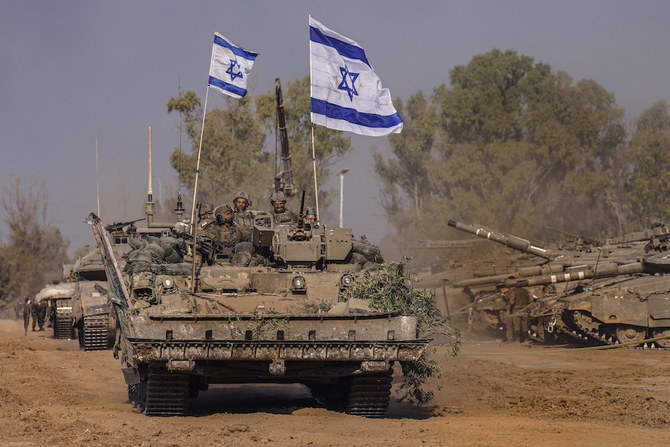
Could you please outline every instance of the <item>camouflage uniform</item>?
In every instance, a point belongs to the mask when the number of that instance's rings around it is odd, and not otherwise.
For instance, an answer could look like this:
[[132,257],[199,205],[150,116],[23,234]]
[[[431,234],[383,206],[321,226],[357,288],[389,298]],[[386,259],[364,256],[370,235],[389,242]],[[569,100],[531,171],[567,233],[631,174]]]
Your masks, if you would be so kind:
[[528,329],[528,319],[526,315],[517,315],[529,305],[531,300],[529,291],[524,288],[512,287],[505,296],[506,304],[506,312],[503,316],[503,321],[506,327],[506,340],[510,342],[515,341],[524,342]]
[[[252,213],[246,210],[251,204],[248,194],[242,191],[239,191],[233,200],[233,221],[240,232],[240,241],[251,241],[253,230],[253,221],[254,217]],[[244,198],[247,202],[246,207],[242,210],[238,210],[235,203],[238,198]]]
[[289,224],[297,222],[297,215],[293,212],[287,209],[286,209],[281,213],[277,213],[273,211],[272,213],[274,220],[275,224]]
[[44,326],[47,310],[47,304],[46,300],[39,300],[41,301],[32,300],[31,307],[32,325],[32,329],[34,332],[37,323],[40,332],[44,330]]
[[[273,206],[272,214],[275,224],[289,224],[297,222],[297,215],[293,212],[289,210],[285,207],[286,202],[286,198],[285,194],[281,191],[275,191],[271,196],[270,201]],[[284,205],[283,210],[278,213],[274,207],[276,202],[282,202]]]

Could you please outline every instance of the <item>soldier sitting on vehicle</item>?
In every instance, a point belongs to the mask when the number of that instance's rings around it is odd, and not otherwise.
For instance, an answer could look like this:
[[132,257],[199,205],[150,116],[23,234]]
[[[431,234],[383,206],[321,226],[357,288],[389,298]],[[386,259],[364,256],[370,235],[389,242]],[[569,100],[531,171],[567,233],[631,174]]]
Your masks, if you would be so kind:
[[288,224],[297,222],[297,217],[295,213],[291,211],[286,208],[286,197],[283,191],[277,191],[272,194],[270,198],[270,202],[273,207],[273,211],[272,212],[275,224]]
[[240,239],[242,241],[250,241],[253,230],[253,214],[246,209],[252,204],[247,193],[243,191],[239,191],[233,199],[233,220],[241,232]]
[[214,222],[214,212],[213,214],[214,209],[212,205],[208,203],[200,203],[198,207],[199,213],[198,218],[199,216],[198,225],[199,225],[198,230],[202,231]]
[[216,209],[215,213],[218,230],[217,240],[225,247],[234,247],[241,239],[242,232],[238,227],[235,222],[232,208],[228,205],[222,205]]
[[307,208],[305,212],[305,224],[309,224],[311,228],[318,228],[319,225],[317,223],[316,216],[316,212],[314,208]]

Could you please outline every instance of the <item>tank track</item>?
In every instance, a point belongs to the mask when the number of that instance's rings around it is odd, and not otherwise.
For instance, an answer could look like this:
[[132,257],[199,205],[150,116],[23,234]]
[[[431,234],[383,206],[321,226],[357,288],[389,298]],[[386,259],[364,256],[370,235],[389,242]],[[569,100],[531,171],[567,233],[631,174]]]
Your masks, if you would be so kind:
[[142,412],[149,416],[183,416],[187,414],[187,403],[189,396],[189,376],[186,374],[173,373],[159,367],[150,367],[149,371],[142,379],[140,383],[128,386],[128,391],[129,401]]
[[53,324],[54,338],[59,339],[75,339],[75,329],[73,325],[73,316],[70,302],[57,302],[54,321]]
[[102,315],[86,316],[83,319],[83,325],[80,324],[79,331],[79,342],[84,351],[105,350],[109,348],[109,334],[108,321],[109,317],[106,313]]
[[[600,345],[616,345],[621,343],[615,336],[604,334],[599,330],[599,324],[593,320],[591,316],[584,312],[580,311],[564,311],[564,318],[565,320],[573,330],[570,335],[574,338],[583,343],[585,341]],[[644,345],[630,346],[628,348],[643,349],[656,348],[670,350],[670,346],[663,346],[663,344],[656,342],[649,346],[646,342]]]
[[376,375],[355,376],[350,379],[350,383],[345,411],[349,414],[362,416],[370,418],[380,418],[384,417],[389,403],[392,381],[392,372],[390,369],[388,372]]

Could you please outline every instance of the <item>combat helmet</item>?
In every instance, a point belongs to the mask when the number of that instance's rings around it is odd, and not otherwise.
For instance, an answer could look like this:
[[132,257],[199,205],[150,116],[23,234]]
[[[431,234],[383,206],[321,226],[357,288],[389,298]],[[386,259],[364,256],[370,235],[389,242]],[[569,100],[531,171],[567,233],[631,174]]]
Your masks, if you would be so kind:
[[246,200],[247,202],[247,207],[251,206],[252,204],[252,202],[249,196],[246,192],[242,191],[239,191],[235,196],[233,199],[233,205],[238,198],[242,198]]
[[215,210],[212,204],[204,202],[201,202],[198,209],[199,209],[199,214],[202,215],[209,213],[211,213]]
[[275,202],[286,202],[287,200],[284,192],[282,191],[275,191],[270,197],[270,202],[271,204]]

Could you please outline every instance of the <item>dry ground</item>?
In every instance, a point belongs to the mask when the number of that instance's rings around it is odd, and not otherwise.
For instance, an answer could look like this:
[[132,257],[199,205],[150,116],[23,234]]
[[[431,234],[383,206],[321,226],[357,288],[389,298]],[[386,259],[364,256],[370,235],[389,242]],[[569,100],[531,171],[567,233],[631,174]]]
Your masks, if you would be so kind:
[[20,322],[0,320],[0,446],[98,445],[103,446],[170,446],[251,445],[294,446],[579,446],[670,445],[670,351],[621,349],[598,351],[570,350],[496,342],[465,342],[457,358],[448,357],[445,348],[437,348],[444,375],[430,384],[437,396],[428,408],[392,402],[386,419],[374,420],[333,412],[320,407],[301,386],[218,386],[203,394],[192,404],[197,416],[176,418],[148,418],[129,406],[119,363],[109,352],[80,352],[76,341],[51,339],[50,332],[30,332],[24,337]]

